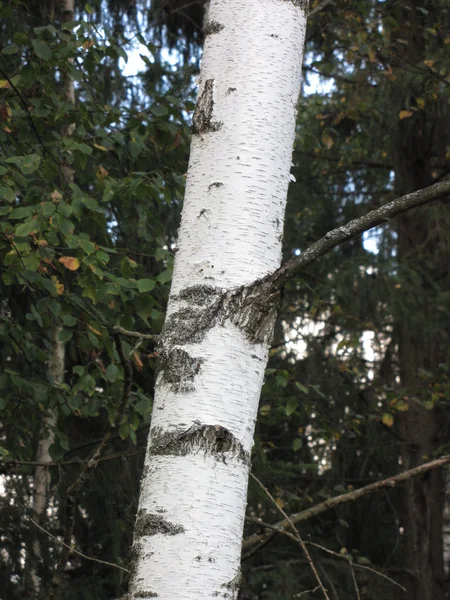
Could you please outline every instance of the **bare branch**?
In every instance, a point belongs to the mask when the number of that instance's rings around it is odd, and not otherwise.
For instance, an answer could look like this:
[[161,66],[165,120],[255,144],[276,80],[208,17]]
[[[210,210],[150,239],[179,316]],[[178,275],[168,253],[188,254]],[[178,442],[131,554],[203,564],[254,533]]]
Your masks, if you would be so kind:
[[113,329],[114,332],[117,333],[130,337],[141,338],[139,339],[146,340],[151,340],[155,341],[160,337],[158,336],[159,335],[139,333],[141,332],[127,330],[119,326],[114,326]]
[[[281,533],[285,529],[291,526],[291,522],[295,524],[308,520],[328,510],[335,508],[340,505],[350,502],[371,494],[376,491],[386,488],[393,487],[400,482],[405,481],[446,465],[450,463],[450,455],[446,455],[438,459],[423,464],[419,466],[396,475],[373,483],[366,486],[338,496],[326,500],[306,510],[294,514],[275,525],[276,529]],[[276,534],[270,533],[268,534],[259,534],[253,535],[244,540],[242,548],[247,551],[252,547],[266,542]]]
[[317,589],[321,589],[326,600],[330,600],[326,590],[322,582],[312,559],[300,534],[291,519],[277,503],[266,487],[262,483],[256,476],[251,473],[249,474],[269,498],[277,509],[281,512],[292,529],[294,533],[294,537],[298,542],[310,566],[318,585]]
[[74,553],[78,555],[87,560],[95,562],[116,568],[125,572],[130,573],[129,570],[114,563],[113,563],[88,556],[73,548],[67,545],[61,540],[54,536],[40,525],[34,520],[31,517],[29,520],[40,530],[43,532],[57,543],[68,549],[69,551]]
[[309,18],[310,18],[321,11],[326,8],[326,6],[332,3],[332,0],[324,0],[321,2],[319,2],[317,6],[309,12],[308,17]]
[[442,198],[450,194],[450,179],[416,191],[396,199],[348,223],[329,232],[322,238],[311,245],[297,257],[293,258],[272,274],[267,277],[265,281],[271,281],[276,288],[280,288],[290,279],[334,248],[346,241],[360,234],[388,221],[395,216],[422,205]]

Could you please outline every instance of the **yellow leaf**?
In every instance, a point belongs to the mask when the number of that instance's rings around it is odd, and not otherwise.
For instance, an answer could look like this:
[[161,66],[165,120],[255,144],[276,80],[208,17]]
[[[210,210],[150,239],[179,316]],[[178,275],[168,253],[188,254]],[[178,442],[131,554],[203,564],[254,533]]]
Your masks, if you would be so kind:
[[107,148],[102,145],[101,145],[94,143],[93,146],[98,149],[105,152],[108,151]]
[[108,174],[108,172],[104,167],[100,166],[97,168],[96,175],[99,180],[103,180]]
[[0,89],[6,89],[11,87],[11,84],[6,80],[0,80]]
[[416,102],[419,109],[423,109],[425,106],[425,101],[424,99],[419,97],[420,98],[416,98]]
[[409,410],[409,406],[408,402],[402,401],[400,401],[396,403],[394,407],[395,409],[396,410],[400,412],[404,412]]
[[284,508],[285,504],[285,503],[281,498],[277,498],[276,501],[277,506],[281,507],[279,508]]
[[42,247],[46,247],[48,246],[48,242],[44,239],[40,239],[36,241],[37,245]]
[[322,137],[322,141],[328,150],[330,150],[332,147],[334,143],[334,141],[332,137],[328,135],[323,135]]
[[64,284],[60,283],[57,277],[56,276],[52,276],[51,278],[55,285],[56,290],[58,295],[62,295],[64,292]]
[[65,266],[68,270],[75,271],[80,267],[80,263],[78,259],[74,257],[65,256],[61,256],[63,257],[60,257],[59,262]]
[[433,67],[435,61],[430,59],[423,61],[425,65],[434,71],[436,70]]
[[7,133],[12,133],[12,130],[8,127],[6,126],[2,129]]
[[271,409],[271,406],[267,404],[260,406],[259,412],[262,416],[266,416],[270,413]]
[[394,418],[392,414],[388,413],[384,413],[382,416],[382,423],[388,427],[392,427],[394,422]]
[[54,204],[58,204],[62,198],[62,194],[57,190],[55,189],[51,194],[50,196],[52,201]]
[[101,332],[97,330],[93,327],[91,325],[87,324],[88,328],[94,333],[99,336],[101,336]]
[[140,371],[143,369],[143,364],[137,352],[134,352],[132,357],[136,367],[137,368],[139,372]]
[[413,111],[409,110],[401,110],[399,114],[399,119],[402,120],[406,119],[412,116],[413,115]]

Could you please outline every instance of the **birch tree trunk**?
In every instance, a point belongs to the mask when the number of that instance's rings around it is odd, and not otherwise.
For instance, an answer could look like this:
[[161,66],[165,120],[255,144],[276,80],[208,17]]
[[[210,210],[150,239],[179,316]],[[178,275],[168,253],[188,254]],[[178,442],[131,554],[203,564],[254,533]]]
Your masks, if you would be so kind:
[[193,119],[193,134],[185,200],[168,311],[159,349],[160,362],[151,427],[135,530],[130,597],[134,599],[157,597],[163,600],[196,600],[209,597],[236,598],[239,584],[239,568],[251,450],[258,404],[279,297],[262,278],[280,266],[283,224],[294,137],[306,19],[307,2],[298,0],[211,0],[197,104]]
[[[42,436],[38,443],[36,462],[40,463],[35,467],[33,487],[32,509],[35,520],[39,522],[44,518],[49,501],[51,479],[49,469],[46,465],[52,461],[49,450],[54,440],[54,429],[58,418],[50,411],[42,420]],[[51,336],[51,348],[49,358],[49,373],[54,385],[61,385],[64,381],[65,355],[65,343],[60,340],[59,336],[62,330],[61,326],[55,324]],[[73,20],[75,0],[64,0],[61,7],[63,21]],[[36,566],[41,563],[42,555],[38,532],[33,541],[32,548]],[[69,78],[66,82],[65,94],[69,102],[75,104],[75,95],[74,82]],[[35,566],[31,570],[31,577],[36,596],[37,598],[41,590],[41,581]],[[62,171],[66,186],[74,182],[74,171],[70,165],[63,165]],[[63,128],[62,135],[71,136],[74,129],[73,124]],[[69,58],[69,62],[73,62],[73,58]],[[51,15],[53,11],[49,11]]]

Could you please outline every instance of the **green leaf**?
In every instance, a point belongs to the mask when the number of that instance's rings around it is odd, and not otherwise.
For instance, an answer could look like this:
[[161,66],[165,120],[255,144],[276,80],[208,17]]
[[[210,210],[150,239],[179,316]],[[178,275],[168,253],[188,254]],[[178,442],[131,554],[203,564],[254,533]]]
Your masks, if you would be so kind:
[[307,394],[309,393],[309,390],[304,385],[299,382],[295,382],[295,385],[302,393]]
[[292,450],[295,452],[301,449],[301,448],[303,444],[303,440],[300,438],[295,438],[292,443]]
[[156,279],[159,283],[164,284],[170,282],[172,277],[172,268],[168,268],[159,274]]
[[22,219],[28,216],[33,212],[33,208],[31,207],[19,207],[14,209],[13,209],[9,217],[11,219]]
[[18,226],[15,230],[15,235],[19,237],[25,237],[34,232],[34,233],[38,231],[39,227],[37,220],[31,220],[25,222]]
[[86,239],[80,238],[78,240],[78,245],[89,255],[94,253],[96,249],[96,247],[94,243]]
[[38,39],[33,39],[32,42],[36,55],[40,58],[47,61],[48,60],[52,57],[52,52],[49,46],[43,41]]
[[287,386],[288,382],[288,379],[282,375],[280,374],[278,374],[275,379],[276,385],[283,388]]
[[155,281],[151,279],[141,279],[137,281],[136,286],[140,293],[148,292],[154,289],[156,285]]
[[285,412],[286,410],[286,416],[290,416],[294,413],[298,406],[299,402],[297,398],[289,398],[286,407]]
[[88,196],[83,196],[81,199],[84,205],[90,210],[96,210],[98,206],[98,205],[97,201],[92,198]]
[[6,46],[2,49],[1,53],[5,55],[11,55],[17,53],[19,49],[17,45],[15,44],[11,44]]
[[116,381],[120,373],[118,368],[117,367],[114,363],[110,363],[107,368],[106,371],[105,376],[108,381],[112,382],[112,383]]
[[156,116],[161,117],[167,115],[169,111],[166,105],[153,105],[150,109],[151,112]]
[[69,341],[72,337],[73,335],[73,331],[68,329],[65,329],[59,333],[59,340],[65,343]]
[[128,423],[124,422],[125,423],[122,423],[119,429],[119,434],[122,439],[126,439],[128,436],[130,432],[130,429]]
[[41,207],[43,215],[47,218],[49,217],[55,212],[56,208],[55,204],[52,203],[47,201],[42,203]]
[[4,199],[8,202],[14,202],[16,195],[14,191],[14,190],[9,187],[2,185],[0,185],[0,199]]
[[25,156],[19,165],[20,168],[24,174],[30,174],[38,169],[42,159],[40,155],[36,154],[31,154]]

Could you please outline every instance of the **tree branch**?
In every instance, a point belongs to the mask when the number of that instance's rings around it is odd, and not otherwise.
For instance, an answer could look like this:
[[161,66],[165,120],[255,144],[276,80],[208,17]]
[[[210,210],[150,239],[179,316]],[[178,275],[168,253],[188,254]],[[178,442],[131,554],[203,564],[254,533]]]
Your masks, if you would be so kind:
[[[289,520],[285,519],[277,523],[275,526],[280,533],[289,527],[291,522],[294,524],[308,520],[326,511],[348,502],[354,501],[381,489],[393,487],[400,482],[405,481],[446,465],[450,463],[450,455],[446,455],[438,459],[423,464],[419,466],[396,475],[373,483],[358,489],[326,500],[310,508],[290,516]],[[254,534],[243,541],[242,550],[247,550],[258,544],[265,543],[277,533],[271,533],[269,534]]]
[[289,280],[331,250],[346,241],[360,234],[388,221],[395,216],[422,205],[442,198],[450,194],[450,179],[405,195],[390,202],[348,223],[329,232],[319,240],[315,242],[297,257],[290,260],[272,274],[265,279],[272,283],[275,288],[280,288]]

